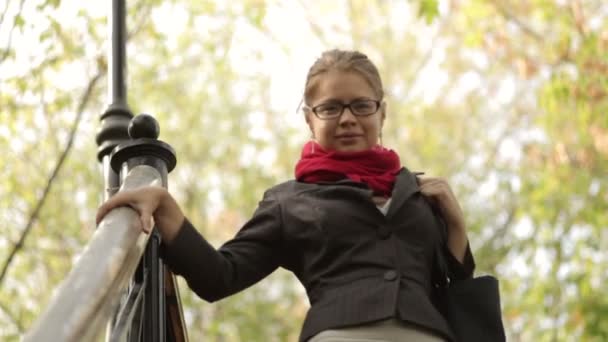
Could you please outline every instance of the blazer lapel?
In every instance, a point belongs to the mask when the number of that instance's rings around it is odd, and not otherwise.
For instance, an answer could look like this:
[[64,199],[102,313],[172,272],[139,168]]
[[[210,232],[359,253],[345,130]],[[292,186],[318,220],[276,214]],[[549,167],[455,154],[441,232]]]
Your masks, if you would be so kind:
[[412,195],[420,190],[416,177],[418,175],[423,174],[423,172],[417,172],[411,173],[408,169],[404,167],[399,173],[396,180],[392,194],[392,198],[389,209],[386,216],[387,219],[390,219],[395,212],[400,209],[404,202]]

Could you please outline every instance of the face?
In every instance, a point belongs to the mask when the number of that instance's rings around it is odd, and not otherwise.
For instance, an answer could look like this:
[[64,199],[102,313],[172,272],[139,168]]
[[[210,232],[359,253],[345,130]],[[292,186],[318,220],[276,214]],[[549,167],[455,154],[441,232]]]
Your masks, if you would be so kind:
[[[377,144],[385,116],[385,106],[384,101],[378,110],[373,114],[366,116],[355,116],[349,108],[344,108],[343,114],[336,118],[325,120],[318,118],[311,109],[305,110],[306,120],[313,134],[314,138],[324,149],[345,152],[353,152],[366,150],[372,148]],[[362,75],[356,72],[347,72],[334,70],[317,76],[310,81],[316,82],[314,90],[311,94],[308,105],[311,108],[324,104],[338,103],[349,104],[354,101],[363,99],[372,100],[379,100],[373,89]]]

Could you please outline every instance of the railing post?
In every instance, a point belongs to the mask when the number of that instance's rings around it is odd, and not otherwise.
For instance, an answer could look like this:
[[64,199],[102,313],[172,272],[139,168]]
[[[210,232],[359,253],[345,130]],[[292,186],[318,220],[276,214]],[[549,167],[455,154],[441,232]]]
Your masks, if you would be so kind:
[[[101,116],[101,128],[96,137],[98,147],[98,159],[102,164],[104,184],[104,200],[109,199],[118,189],[122,182],[121,178],[131,169],[137,165],[149,165],[157,169],[162,179],[162,186],[167,187],[167,175],[175,166],[175,153],[170,146],[158,140],[159,130],[156,120],[149,116],[141,115],[135,118],[127,105],[126,80],[126,42],[127,38],[126,21],[126,0],[112,0],[108,24],[110,36],[110,49],[108,55],[108,92],[109,106]],[[166,269],[159,257],[160,236],[155,229],[149,240],[143,257],[118,311],[109,324],[107,334],[110,340],[117,341],[127,337],[129,341],[187,341],[187,337],[174,275]],[[166,335],[166,299],[169,303],[170,336]]]
[[[133,140],[118,145],[112,153],[110,163],[113,171],[122,176],[126,175],[133,168],[140,165],[146,165],[154,167],[161,176],[163,187],[167,187],[167,175],[176,165],[175,153],[169,145],[157,139],[159,134],[159,129],[157,121],[151,115],[141,114],[132,119],[127,131]],[[136,319],[135,324],[142,323],[137,327],[132,327],[131,331],[141,331],[141,339],[130,335],[129,339],[149,342],[164,342],[166,338],[165,276],[165,268],[160,258],[161,235],[154,229],[149,241],[140,267],[136,273],[136,282],[146,276],[146,285],[143,289],[143,305],[139,323]]]

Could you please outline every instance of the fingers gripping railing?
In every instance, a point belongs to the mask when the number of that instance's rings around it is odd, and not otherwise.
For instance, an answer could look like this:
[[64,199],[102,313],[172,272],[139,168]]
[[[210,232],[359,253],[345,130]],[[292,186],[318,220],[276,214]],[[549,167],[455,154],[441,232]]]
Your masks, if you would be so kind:
[[[113,210],[105,216],[95,231],[91,240],[85,248],[67,277],[58,288],[46,310],[39,318],[25,338],[25,341],[90,341],[101,337],[106,324],[116,309],[121,295],[129,283],[144,252],[149,235],[142,233],[139,216],[132,208],[122,207]],[[148,185],[162,185],[161,175],[155,168],[145,165],[139,165],[130,170],[121,187],[121,191]]]

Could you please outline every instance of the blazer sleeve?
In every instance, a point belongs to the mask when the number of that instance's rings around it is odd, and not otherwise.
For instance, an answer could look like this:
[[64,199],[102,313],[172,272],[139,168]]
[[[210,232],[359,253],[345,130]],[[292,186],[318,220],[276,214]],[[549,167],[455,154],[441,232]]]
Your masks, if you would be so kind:
[[438,225],[440,227],[441,243],[442,248],[440,249],[447,268],[447,271],[451,281],[457,281],[472,278],[474,273],[475,263],[469,242],[467,240],[467,244],[463,261],[462,263],[453,255],[449,248],[447,243],[448,237],[448,229],[445,221],[439,211],[435,206],[431,205],[432,210]]
[[173,272],[184,277],[191,289],[200,297],[209,302],[216,301],[240,291],[252,285],[267,276],[280,266],[281,254],[280,250],[282,237],[282,228],[279,203],[265,194],[263,199],[259,204],[253,216],[240,230],[233,239],[227,242],[217,250],[185,219],[179,232],[170,245],[161,244],[161,252],[165,262]]
[[447,244],[444,245],[444,250],[443,252],[447,266],[450,277],[452,281],[464,280],[473,277],[475,266],[475,262],[468,242],[467,245],[463,261],[462,263],[456,258],[448,248]]

